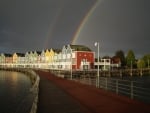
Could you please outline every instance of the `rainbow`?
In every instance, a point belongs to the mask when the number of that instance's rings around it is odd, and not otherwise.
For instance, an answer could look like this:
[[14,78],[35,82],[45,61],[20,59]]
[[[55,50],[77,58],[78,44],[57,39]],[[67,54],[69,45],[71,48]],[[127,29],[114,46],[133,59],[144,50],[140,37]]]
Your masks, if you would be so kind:
[[92,7],[84,17],[81,21],[76,31],[75,32],[71,41],[71,44],[75,44],[76,41],[79,37],[80,33],[82,30],[84,26],[88,20],[91,16],[94,11],[102,1],[103,0],[97,0],[93,5]]
[[44,44],[44,48],[47,48],[49,44],[49,42],[53,34],[53,32],[55,29],[55,27],[60,18],[62,10],[63,10],[65,4],[66,3],[62,2],[59,4],[59,8],[55,10],[57,11],[54,12],[56,12],[54,16],[53,17],[52,21],[49,26],[49,27],[46,38]]

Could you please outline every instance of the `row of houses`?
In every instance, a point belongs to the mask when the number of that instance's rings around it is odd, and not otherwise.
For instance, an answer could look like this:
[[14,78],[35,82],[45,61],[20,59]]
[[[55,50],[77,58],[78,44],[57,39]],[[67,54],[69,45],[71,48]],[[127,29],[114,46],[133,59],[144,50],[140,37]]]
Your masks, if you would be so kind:
[[11,67],[9,66],[16,67],[33,67],[40,68],[57,69],[62,69],[66,70],[71,69],[93,69],[94,67],[94,52],[93,52],[87,47],[80,45],[66,45],[64,46],[63,46],[62,50],[54,49],[49,49],[41,51],[42,52],[34,51],[27,52],[24,54],[20,53],[8,54],[3,54],[3,52],[0,56],[0,66]]
[[0,56],[0,66],[3,67],[12,67],[37,68],[51,69],[68,70],[72,69],[75,70],[95,69],[95,65],[102,65],[104,68],[105,69],[109,67],[112,65],[110,60],[102,59],[101,58],[101,62],[97,63],[95,63],[95,53],[88,48],[88,47],[81,45],[65,45],[61,50],[55,49],[49,49],[41,51],[42,52],[37,51],[33,51],[27,52],[24,54],[20,53],[8,54],[3,54],[3,52]]

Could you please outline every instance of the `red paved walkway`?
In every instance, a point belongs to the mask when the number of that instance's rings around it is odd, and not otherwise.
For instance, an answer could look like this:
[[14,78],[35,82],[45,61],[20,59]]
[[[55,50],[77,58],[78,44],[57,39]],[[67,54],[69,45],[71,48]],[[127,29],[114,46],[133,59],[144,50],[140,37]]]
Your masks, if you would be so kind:
[[37,71],[39,72],[36,72],[40,75],[45,77],[50,81],[55,84],[62,89],[68,94],[74,98],[74,99],[80,103],[80,108],[82,112],[87,113],[150,113],[150,105],[148,105],[141,103],[137,101],[134,101],[126,97],[116,95],[116,94],[99,89],[89,86],[78,83],[73,81],[67,80],[60,78],[56,77],[48,72]]

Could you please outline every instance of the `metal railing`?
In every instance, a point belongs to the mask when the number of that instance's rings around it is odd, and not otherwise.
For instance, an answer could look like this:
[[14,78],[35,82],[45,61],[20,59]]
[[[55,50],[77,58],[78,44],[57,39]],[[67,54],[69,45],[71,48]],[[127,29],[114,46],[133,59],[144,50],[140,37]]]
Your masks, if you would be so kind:
[[139,82],[127,80],[119,79],[108,77],[100,77],[99,79],[99,83],[97,86],[97,79],[95,78],[90,78],[74,79],[74,80],[81,83],[94,86],[98,88],[100,88],[111,91],[117,93],[115,94],[124,95],[130,97],[132,99],[134,99],[142,101],[146,103],[150,103],[150,86],[148,86],[143,82]]

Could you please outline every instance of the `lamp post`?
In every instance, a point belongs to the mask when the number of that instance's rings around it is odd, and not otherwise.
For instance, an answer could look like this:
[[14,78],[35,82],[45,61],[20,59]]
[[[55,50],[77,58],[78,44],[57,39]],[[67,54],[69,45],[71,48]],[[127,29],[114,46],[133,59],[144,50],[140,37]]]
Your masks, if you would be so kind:
[[131,71],[130,75],[132,76],[132,59],[131,62]]
[[70,78],[72,81],[72,48],[71,50],[70,59],[71,57],[70,62],[70,70],[71,78]]
[[148,60],[148,68],[150,74],[149,63],[149,58]]
[[148,60],[148,70],[149,68],[149,58]]
[[99,42],[95,42],[95,46],[97,46],[97,55],[98,59],[97,62],[97,81],[96,86],[99,87]]

